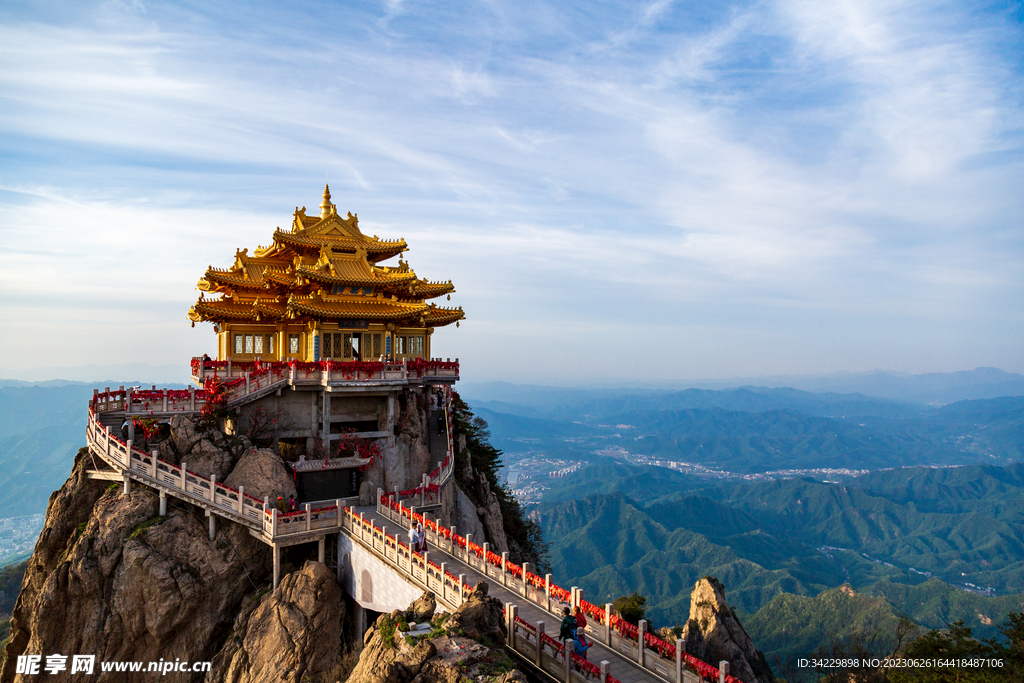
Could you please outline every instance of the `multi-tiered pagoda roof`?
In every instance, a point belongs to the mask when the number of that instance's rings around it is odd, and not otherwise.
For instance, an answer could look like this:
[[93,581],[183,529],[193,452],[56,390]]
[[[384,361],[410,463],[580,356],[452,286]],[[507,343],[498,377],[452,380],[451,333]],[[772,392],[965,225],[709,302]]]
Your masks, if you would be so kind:
[[[386,322],[415,327],[441,327],[464,319],[463,309],[442,307],[430,301],[455,291],[452,282],[430,281],[419,277],[400,256],[408,248],[404,239],[386,240],[361,233],[356,215],[349,213],[343,218],[331,202],[329,188],[325,187],[320,216],[306,216],[305,207],[296,209],[290,230],[275,229],[271,246],[257,248],[251,256],[246,249],[237,250],[233,265],[226,269],[209,268],[197,284],[202,293],[187,315],[193,322],[238,323],[250,321],[260,323],[343,322],[347,320]],[[377,264],[399,255],[398,266],[381,266]]]

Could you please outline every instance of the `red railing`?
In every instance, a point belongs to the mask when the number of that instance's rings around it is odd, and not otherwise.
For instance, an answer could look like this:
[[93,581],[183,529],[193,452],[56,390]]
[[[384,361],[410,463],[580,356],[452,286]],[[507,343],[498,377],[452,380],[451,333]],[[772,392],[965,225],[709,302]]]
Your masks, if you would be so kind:
[[[579,604],[582,611],[599,623],[607,622],[622,637],[636,642],[639,638],[639,628],[614,614],[606,615],[605,610],[582,599]],[[644,632],[644,648],[655,651],[664,659],[675,660],[676,646],[649,632]],[[683,651],[681,658],[685,665],[703,678],[713,680],[718,679],[719,669]],[[393,495],[384,493],[380,500],[384,506],[397,511],[411,520],[424,523],[426,527],[436,531],[442,527],[392,500]],[[503,563],[501,555],[488,551],[485,560],[493,566],[504,570],[516,578],[524,578],[522,566],[509,562]],[[478,544],[466,541],[464,537],[451,533],[450,529],[442,532],[455,546],[463,548],[480,558],[484,558],[483,548]],[[600,676],[599,668],[573,654],[573,659],[587,676]],[[570,592],[552,583],[550,587],[550,596],[563,603],[571,602]],[[546,634],[542,634],[542,643],[550,646],[555,653],[564,655],[564,645]],[[528,571],[525,576],[527,582],[538,588],[545,588],[545,579]],[[741,683],[732,676],[726,676],[726,683]],[[610,674],[607,680],[615,681]],[[517,623],[522,622],[521,618],[517,617]]]

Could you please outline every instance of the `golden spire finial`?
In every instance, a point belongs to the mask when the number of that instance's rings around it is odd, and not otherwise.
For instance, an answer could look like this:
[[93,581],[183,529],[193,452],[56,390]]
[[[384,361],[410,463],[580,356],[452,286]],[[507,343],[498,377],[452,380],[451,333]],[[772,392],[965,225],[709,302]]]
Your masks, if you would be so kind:
[[325,182],[325,186],[322,203],[320,205],[321,211],[320,218],[325,218],[331,214],[331,210],[333,207],[332,203],[330,202],[331,196],[328,185]]

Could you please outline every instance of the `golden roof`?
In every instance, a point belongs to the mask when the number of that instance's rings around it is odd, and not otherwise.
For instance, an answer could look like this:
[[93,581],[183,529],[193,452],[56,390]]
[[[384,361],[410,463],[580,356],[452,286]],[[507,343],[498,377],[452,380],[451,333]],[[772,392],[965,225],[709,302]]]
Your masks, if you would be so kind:
[[442,309],[423,301],[455,291],[452,282],[433,282],[421,278],[400,258],[397,266],[378,266],[377,263],[407,251],[405,240],[384,240],[360,232],[357,215],[340,216],[331,201],[329,189],[326,185],[319,216],[307,216],[305,207],[296,208],[291,230],[275,229],[271,246],[257,248],[252,256],[247,249],[237,249],[234,262],[228,270],[209,267],[198,284],[200,291],[223,294],[221,299],[205,299],[202,294],[187,315],[195,322],[207,320],[215,322],[288,319],[321,320],[353,319],[403,322],[428,326],[442,326],[465,318],[461,309]]

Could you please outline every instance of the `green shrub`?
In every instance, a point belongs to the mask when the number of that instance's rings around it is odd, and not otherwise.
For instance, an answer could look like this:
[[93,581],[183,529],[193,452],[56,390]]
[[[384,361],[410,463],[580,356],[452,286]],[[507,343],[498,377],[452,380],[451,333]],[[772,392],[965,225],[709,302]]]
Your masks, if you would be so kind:
[[382,640],[384,644],[393,649],[397,647],[395,638],[396,630],[396,625],[391,619],[390,615],[385,615],[381,618],[379,629]]
[[137,526],[128,536],[128,540],[137,539],[146,529],[167,519],[167,516],[158,516],[144,521]]

